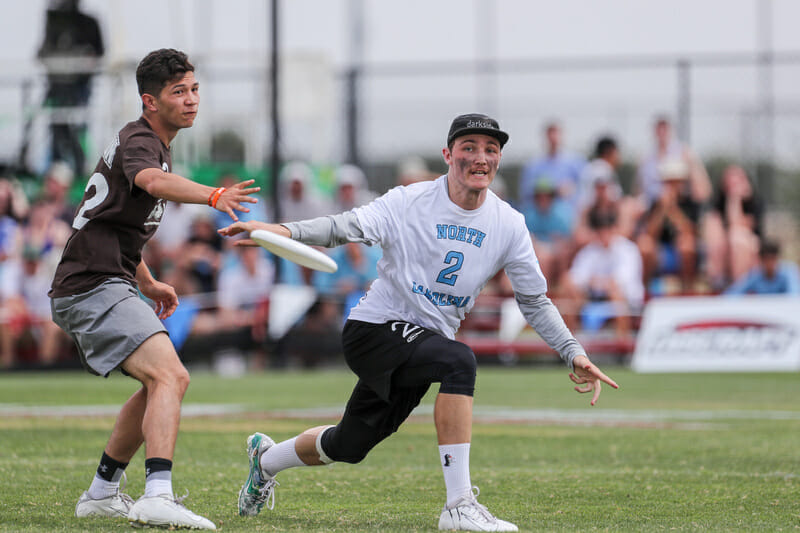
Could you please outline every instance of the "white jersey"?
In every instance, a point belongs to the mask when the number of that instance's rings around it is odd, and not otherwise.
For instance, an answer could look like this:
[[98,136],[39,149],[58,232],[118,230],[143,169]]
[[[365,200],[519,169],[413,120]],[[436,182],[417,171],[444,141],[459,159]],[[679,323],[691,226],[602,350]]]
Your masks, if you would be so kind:
[[482,288],[500,269],[505,269],[515,293],[527,295],[546,294],[547,285],[537,260],[523,215],[489,190],[484,203],[476,210],[465,210],[453,203],[448,196],[446,175],[435,180],[394,188],[367,205],[353,210],[368,243],[381,245],[384,255],[378,263],[378,278],[350,314],[351,319],[373,323],[400,320],[424,326],[452,339]]

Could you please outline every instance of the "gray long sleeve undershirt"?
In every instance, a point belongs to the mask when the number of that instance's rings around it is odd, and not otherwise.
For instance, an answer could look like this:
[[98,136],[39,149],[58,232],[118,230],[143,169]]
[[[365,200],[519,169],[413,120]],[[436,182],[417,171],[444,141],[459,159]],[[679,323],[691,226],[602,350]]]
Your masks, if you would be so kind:
[[[545,294],[529,295],[515,293],[516,300],[526,320],[550,347],[554,349],[568,366],[572,367],[573,359],[579,355],[586,355],[585,351],[569,330],[556,307]],[[364,237],[364,233],[354,212],[349,211],[342,213],[297,222],[283,223],[291,232],[292,239],[311,245],[333,247],[349,242],[372,243]]]
[[364,238],[364,234],[355,212],[348,211],[339,214],[319,217],[302,221],[281,224],[290,230],[292,239],[297,240],[306,244],[331,248],[349,242],[357,242],[369,244],[373,244]]
[[586,355],[586,352],[567,327],[557,308],[545,294],[533,295],[526,295],[515,293],[515,298],[526,320],[550,347],[557,351],[564,362],[574,370],[573,363],[574,358],[580,355]]

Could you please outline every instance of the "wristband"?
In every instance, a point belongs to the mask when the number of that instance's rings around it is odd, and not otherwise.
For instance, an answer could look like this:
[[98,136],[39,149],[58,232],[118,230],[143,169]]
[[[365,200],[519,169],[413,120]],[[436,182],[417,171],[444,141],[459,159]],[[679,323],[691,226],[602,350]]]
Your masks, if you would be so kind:
[[213,191],[209,197],[208,201],[208,205],[215,208],[219,198],[226,189],[225,187],[219,187]]

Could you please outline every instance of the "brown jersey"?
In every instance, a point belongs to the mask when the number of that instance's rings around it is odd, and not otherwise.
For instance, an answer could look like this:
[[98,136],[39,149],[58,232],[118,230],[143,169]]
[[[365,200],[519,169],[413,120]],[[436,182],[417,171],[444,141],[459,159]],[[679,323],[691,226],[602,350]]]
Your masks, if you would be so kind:
[[71,296],[90,290],[109,278],[116,277],[135,283],[135,272],[141,260],[142,248],[158,229],[165,207],[165,200],[153,197],[133,183],[135,176],[144,169],[156,168],[171,172],[171,154],[143,117],[127,124],[116,136],[103,154],[86,186],[84,195],[73,222],[73,231],[66,245],[49,293],[51,297]]

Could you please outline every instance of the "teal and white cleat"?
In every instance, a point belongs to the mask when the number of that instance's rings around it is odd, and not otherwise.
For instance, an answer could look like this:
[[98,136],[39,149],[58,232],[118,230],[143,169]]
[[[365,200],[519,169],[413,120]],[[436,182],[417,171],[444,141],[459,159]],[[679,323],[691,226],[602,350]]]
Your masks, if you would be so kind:
[[260,467],[260,459],[263,453],[276,444],[271,438],[261,433],[255,433],[248,437],[246,450],[248,455],[249,465],[249,472],[247,480],[240,490],[238,502],[240,516],[256,516],[266,503],[270,510],[274,508],[274,490],[278,483],[273,477],[265,476]]

